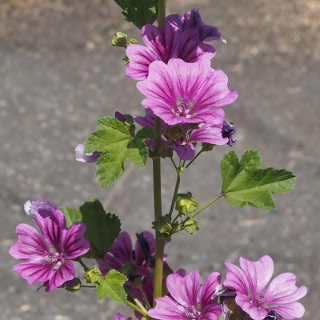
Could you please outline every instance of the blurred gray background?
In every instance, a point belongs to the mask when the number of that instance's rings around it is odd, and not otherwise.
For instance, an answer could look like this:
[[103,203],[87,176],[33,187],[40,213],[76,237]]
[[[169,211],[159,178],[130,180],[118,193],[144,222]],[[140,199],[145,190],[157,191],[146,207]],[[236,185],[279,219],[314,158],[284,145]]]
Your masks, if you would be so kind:
[[[0,0],[0,127],[1,147],[0,170],[1,183],[0,266],[0,320],[64,320],[111,319],[118,310],[129,316],[129,310],[115,303],[97,300],[93,291],[82,291],[76,296],[61,289],[50,293],[36,292],[37,285],[31,286],[11,270],[15,262],[7,253],[10,246],[16,242],[15,228],[18,223],[30,222],[23,211],[25,200],[43,199],[52,201],[58,206],[79,206],[88,198],[99,197],[108,211],[118,214],[122,220],[122,228],[132,235],[149,227],[152,220],[151,165],[146,169],[127,167],[126,174],[114,185],[102,191],[94,176],[94,166],[75,162],[73,149],[97,128],[96,122],[101,116],[112,115],[116,109],[124,113],[143,114],[142,97],[135,88],[135,81],[126,78],[122,61],[124,51],[111,45],[113,32],[122,31],[138,39],[139,32],[122,20],[120,10],[112,0],[100,0]],[[239,155],[249,148],[259,149],[263,157],[263,165],[292,170],[297,176],[297,187],[290,195],[276,196],[277,210],[266,212],[250,207],[241,210],[234,208],[222,199],[203,213],[199,219],[201,230],[194,236],[182,233],[174,237],[174,243],[167,244],[168,262],[175,269],[183,265],[188,271],[200,267],[203,277],[216,270],[225,275],[223,261],[237,263],[240,255],[255,261],[265,254],[272,255],[276,265],[276,274],[293,271],[297,276],[299,285],[308,285],[309,293],[302,301],[306,308],[304,319],[317,319],[320,311],[320,260],[319,243],[320,173],[319,122],[320,2],[316,0],[201,0],[168,0],[168,13],[183,13],[199,6],[204,22],[218,26],[228,44],[216,43],[217,54],[213,61],[213,68],[222,69],[229,75],[229,88],[238,90],[239,98],[234,104],[225,108],[228,121],[235,121],[237,128],[235,150]],[[203,155],[183,177],[182,191],[191,191],[196,199],[204,205],[220,192],[219,160],[228,147],[224,145],[214,152]],[[163,181],[164,208],[168,208],[173,185],[174,172],[169,164],[164,166]]]

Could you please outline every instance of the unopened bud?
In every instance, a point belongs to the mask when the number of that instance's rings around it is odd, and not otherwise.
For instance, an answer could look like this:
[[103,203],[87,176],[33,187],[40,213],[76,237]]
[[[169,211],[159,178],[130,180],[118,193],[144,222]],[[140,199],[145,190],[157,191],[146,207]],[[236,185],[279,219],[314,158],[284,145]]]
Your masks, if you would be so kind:
[[175,209],[180,212],[180,216],[184,216],[189,214],[193,212],[198,206],[199,204],[192,198],[192,194],[189,192],[186,194],[178,194],[177,196],[176,205]]
[[101,272],[98,267],[98,266],[95,265],[95,266],[87,270],[83,278],[87,283],[95,283],[99,281],[102,276]]

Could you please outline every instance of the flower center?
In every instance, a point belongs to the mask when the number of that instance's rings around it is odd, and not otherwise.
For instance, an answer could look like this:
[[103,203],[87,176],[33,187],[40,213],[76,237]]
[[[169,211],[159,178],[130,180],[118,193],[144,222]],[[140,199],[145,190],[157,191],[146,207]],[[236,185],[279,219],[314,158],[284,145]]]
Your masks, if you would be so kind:
[[194,101],[191,101],[187,98],[178,98],[176,102],[176,107],[171,109],[172,112],[179,118],[191,118],[195,116],[196,114],[197,113],[189,114],[189,113],[192,109],[194,105]]
[[202,316],[201,318],[201,313],[195,306],[191,306],[187,308],[186,307],[185,313],[188,320],[201,320]]
[[62,253],[49,251],[48,250],[47,255],[43,256],[43,262],[48,263],[52,263],[56,264],[55,268],[53,269],[58,269],[64,261],[65,259],[64,255]]

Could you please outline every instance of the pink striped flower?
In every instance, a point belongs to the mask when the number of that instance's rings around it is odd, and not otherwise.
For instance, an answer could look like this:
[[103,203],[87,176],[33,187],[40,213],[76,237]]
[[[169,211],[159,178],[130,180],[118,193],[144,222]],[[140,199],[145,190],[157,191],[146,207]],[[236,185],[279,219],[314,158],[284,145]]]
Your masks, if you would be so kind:
[[274,263],[270,256],[264,256],[257,261],[253,262],[241,257],[240,264],[241,269],[230,263],[226,263],[227,270],[226,279],[224,283],[225,286],[235,290],[236,294],[235,302],[254,320],[272,319],[273,316],[277,317],[278,315],[287,319],[292,319],[301,318],[304,314],[305,310],[302,304],[297,301],[306,295],[308,289],[304,286],[296,287],[296,276],[291,273],[284,273],[279,275],[270,282],[274,269]]
[[228,79],[225,73],[219,70],[215,70],[210,67],[210,61],[206,59],[193,63],[187,63],[180,59],[170,59],[168,64],[158,61],[153,62],[150,66],[149,74],[147,79],[137,83],[137,89],[147,97],[142,102],[143,106],[150,109],[156,115],[162,119],[165,123],[170,125],[190,123],[205,123],[213,125],[223,123],[224,117],[224,111],[220,107],[230,104],[236,100],[238,95],[235,90],[229,90],[227,86]]
[[69,228],[66,227],[66,220],[62,212],[53,208],[46,206],[45,210],[39,210],[34,219],[40,228],[41,236],[35,228],[26,224],[19,224],[16,229],[16,233],[19,241],[10,248],[9,254],[16,259],[25,261],[14,266],[13,270],[28,281],[29,285],[40,281],[45,283],[46,291],[51,291],[61,286],[67,281],[74,279],[75,275],[75,270],[73,264],[70,260],[82,256],[90,249],[90,245],[88,241],[84,239],[84,234],[86,230],[86,226],[81,221],[74,224]]

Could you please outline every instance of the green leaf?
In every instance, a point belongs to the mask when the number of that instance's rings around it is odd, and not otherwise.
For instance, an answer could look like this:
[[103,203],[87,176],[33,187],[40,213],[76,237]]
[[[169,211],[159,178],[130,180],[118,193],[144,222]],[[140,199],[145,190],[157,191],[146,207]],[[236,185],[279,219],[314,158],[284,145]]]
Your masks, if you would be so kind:
[[104,257],[110,247],[120,232],[120,220],[116,215],[105,212],[102,205],[98,199],[91,199],[78,208],[63,208],[61,209],[65,216],[67,223],[67,227],[69,227],[76,222],[82,221],[86,225],[87,229],[84,237],[90,242],[90,251],[84,256],[88,258],[100,258]]
[[125,290],[123,286],[126,281],[128,280],[126,276],[116,270],[113,269],[109,271],[105,277],[101,279],[99,284],[97,284],[97,288],[96,289],[97,295],[100,300],[109,297],[113,300],[117,302],[124,303],[127,299],[127,295]]
[[148,155],[148,148],[145,144],[144,141],[153,137],[153,130],[150,128],[145,128],[137,132],[136,136],[133,139],[127,126],[115,118],[109,117],[105,117],[97,121],[101,129],[92,133],[85,143],[85,153],[91,153],[97,151],[103,152],[96,165],[96,175],[103,188],[115,182],[124,171],[124,161],[128,160],[137,166],[146,166]]
[[276,208],[271,194],[282,194],[290,192],[294,187],[296,178],[291,172],[284,169],[275,169],[271,167],[263,169],[260,168],[262,162],[259,152],[255,150],[249,150],[245,152],[240,161],[234,151],[227,152],[224,156],[221,162],[221,174],[223,181],[222,191],[225,198],[234,206],[241,208],[248,204],[264,210],[270,210]]
[[152,24],[156,20],[157,16],[157,12],[158,0],[114,0],[123,10],[122,14],[123,14],[124,19],[136,25],[140,29],[146,24]]

